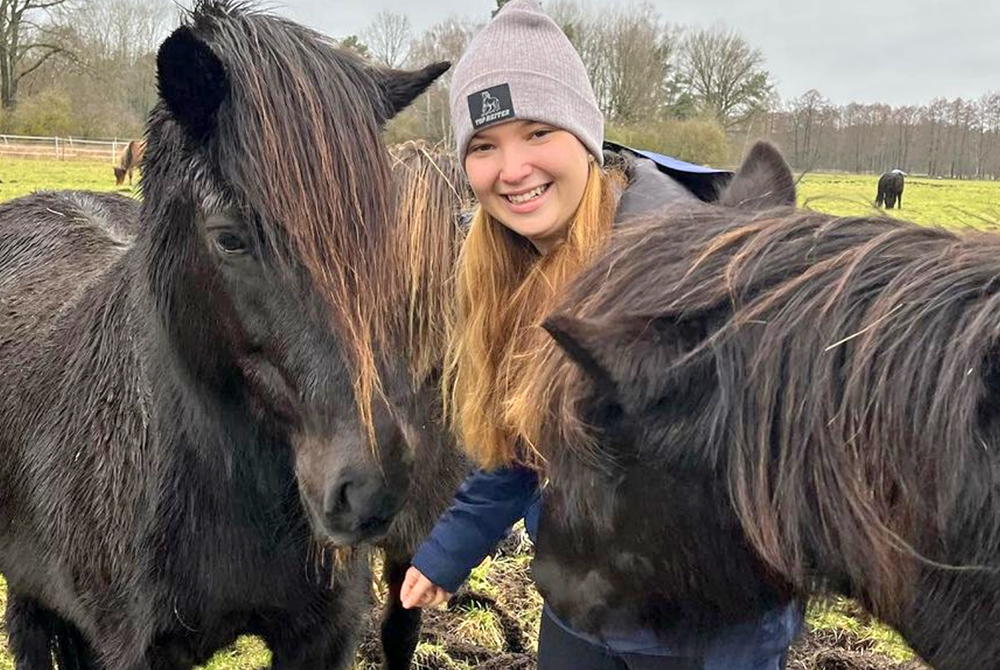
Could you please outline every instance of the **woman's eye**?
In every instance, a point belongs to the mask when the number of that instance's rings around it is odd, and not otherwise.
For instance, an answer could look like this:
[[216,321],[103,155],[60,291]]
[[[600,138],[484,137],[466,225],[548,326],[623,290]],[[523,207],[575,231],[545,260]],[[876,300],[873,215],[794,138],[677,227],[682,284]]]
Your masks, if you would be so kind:
[[216,244],[223,253],[230,254],[241,254],[248,252],[248,247],[245,241],[239,236],[230,232],[224,232],[219,234],[215,238]]
[[532,132],[532,138],[542,138],[553,132],[551,129],[539,129]]
[[469,150],[470,153],[478,152],[482,152],[487,150],[491,148],[491,145],[487,144],[479,144],[471,147]]

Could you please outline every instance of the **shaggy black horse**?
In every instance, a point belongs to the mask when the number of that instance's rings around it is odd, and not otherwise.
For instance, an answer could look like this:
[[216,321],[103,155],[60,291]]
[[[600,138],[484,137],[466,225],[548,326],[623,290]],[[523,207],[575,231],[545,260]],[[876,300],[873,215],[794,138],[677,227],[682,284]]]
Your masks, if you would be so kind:
[[[375,70],[306,29],[227,0],[204,0],[160,48],[157,60],[159,102],[149,118],[142,205],[116,196],[71,192],[39,194],[0,206],[0,568],[8,582],[7,629],[18,670],[61,668],[180,668],[198,664],[242,633],[258,634],[269,644],[275,667],[338,668],[348,666],[370,586],[367,551],[350,547],[380,537],[396,564],[413,541],[414,527],[439,510],[409,511],[390,529],[414,480],[435,478],[446,499],[462,468],[422,464],[447,445],[432,422],[434,404],[409,357],[403,355],[410,287],[395,212],[391,166],[379,133],[384,122],[409,103],[448,67],[442,63],[414,72]],[[387,664],[404,668],[414,641],[414,617],[401,617],[390,608],[386,626],[403,625]],[[311,146],[308,158],[288,150]]]
[[660,216],[622,232],[606,255],[581,276],[547,326],[570,357],[553,356],[539,372],[551,380],[552,435],[538,447],[550,458],[552,502],[545,510],[537,563],[539,584],[555,611],[583,628],[598,629],[611,609],[620,608],[647,626],[679,615],[736,621],[794,597],[830,591],[852,596],[899,630],[911,646],[937,669],[1000,668],[1000,369],[1000,235],[968,231],[960,233],[882,218],[841,218],[789,208],[745,213],[708,207],[702,211]]
[[902,199],[902,195],[904,188],[904,174],[898,170],[894,170],[884,174],[879,178],[877,187],[876,206],[880,207],[884,206],[890,210],[894,207],[901,208]]

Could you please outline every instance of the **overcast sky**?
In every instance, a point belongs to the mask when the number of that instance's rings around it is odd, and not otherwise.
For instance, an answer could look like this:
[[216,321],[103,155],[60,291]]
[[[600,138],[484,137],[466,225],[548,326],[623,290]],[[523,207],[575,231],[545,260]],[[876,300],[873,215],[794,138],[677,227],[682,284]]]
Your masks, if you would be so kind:
[[[883,102],[895,105],[928,103],[934,96],[976,98],[989,90],[1000,90],[1000,0],[696,0],[650,0],[665,20],[679,25],[707,27],[720,21],[741,31],[751,44],[761,49],[782,97],[789,100],[814,87],[836,104],[851,102]],[[266,4],[273,10],[335,37],[361,32],[380,9],[408,15],[416,33],[453,15],[478,20],[488,17],[495,0],[271,0]],[[615,5],[630,4],[611,0],[585,0],[581,4],[592,12]]]

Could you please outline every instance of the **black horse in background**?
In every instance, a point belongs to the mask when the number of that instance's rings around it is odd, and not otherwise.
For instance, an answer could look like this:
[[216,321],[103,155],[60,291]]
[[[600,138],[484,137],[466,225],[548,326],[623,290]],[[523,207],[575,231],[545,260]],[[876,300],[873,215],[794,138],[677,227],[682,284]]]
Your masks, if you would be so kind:
[[[787,207],[748,213],[705,206],[702,211],[663,214],[616,234],[608,253],[580,276],[546,326],[569,356],[554,354],[538,372],[549,381],[550,434],[537,445],[549,461],[550,485],[537,551],[536,578],[549,604],[570,622],[593,631],[617,608],[643,626],[686,617],[709,624],[737,622],[793,598],[831,591],[853,597],[900,632],[913,649],[938,670],[1000,669],[1000,332],[1000,236],[994,233],[948,231],[880,217],[841,218]],[[751,154],[779,186],[792,178],[772,149]],[[749,191],[772,190],[765,179]]]
[[899,170],[893,170],[880,176],[877,187],[876,206],[880,207],[884,206],[891,210],[894,206],[901,209],[902,195],[904,188],[904,173]]
[[[382,539],[400,553],[412,545],[413,526],[440,510],[404,513],[404,523],[393,525],[425,460],[419,451],[436,439],[426,387],[406,352],[410,291],[397,223],[390,160],[380,138],[381,125],[415,98],[448,67],[441,63],[413,73],[373,69],[311,31],[228,0],[203,0],[160,48],[157,60],[158,103],[148,122],[142,205],[118,196],[71,192],[38,194],[0,206],[0,568],[8,582],[7,630],[18,670],[60,668],[183,668],[198,664],[245,632],[263,637],[280,668],[344,668],[352,661],[356,633],[369,602],[368,551],[358,544]],[[404,668],[412,632],[405,632],[387,664]],[[312,147],[300,160],[285,149]]]

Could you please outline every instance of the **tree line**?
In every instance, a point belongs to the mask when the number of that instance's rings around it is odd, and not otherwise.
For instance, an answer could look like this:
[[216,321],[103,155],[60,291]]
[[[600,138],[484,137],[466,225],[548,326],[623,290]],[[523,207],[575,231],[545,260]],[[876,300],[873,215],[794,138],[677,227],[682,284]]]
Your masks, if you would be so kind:
[[811,90],[768,114],[768,131],[782,146],[798,169],[842,170],[852,172],[878,172],[898,167],[908,172],[955,178],[1000,179],[1000,91],[989,92],[974,100],[936,98],[926,105],[896,107],[884,104],[863,104],[833,105],[816,90]]
[[[717,165],[731,164],[750,140],[767,136],[780,144],[796,169],[879,172],[893,167],[939,176],[1000,178],[1000,92],[985,93],[979,100],[934,100],[923,106],[892,107],[882,104],[833,105],[814,89],[790,101],[780,100],[763,53],[733,28],[720,24],[701,29],[669,24],[650,4],[636,3],[589,10],[577,0],[543,0],[543,5],[580,53],[606,117],[608,138],[693,161]],[[155,48],[179,18],[174,0],[0,0],[0,128],[7,133],[101,138],[138,136],[155,98]],[[406,14],[382,11],[359,33],[338,38],[339,45],[388,68],[414,66],[438,60],[456,61],[489,16],[474,18],[450,17],[416,34]],[[419,138],[451,143],[447,91],[451,79],[446,73],[419,102],[395,119],[387,129],[390,141]],[[496,0],[495,14],[507,0]]]

